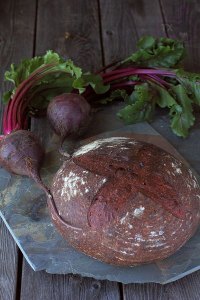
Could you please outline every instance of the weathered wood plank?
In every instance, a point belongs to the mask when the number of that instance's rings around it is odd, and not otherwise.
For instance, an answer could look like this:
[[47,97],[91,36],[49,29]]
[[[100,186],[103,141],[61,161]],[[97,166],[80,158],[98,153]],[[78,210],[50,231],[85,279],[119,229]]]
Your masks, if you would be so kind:
[[185,64],[186,68],[191,69],[189,70],[200,72],[200,43],[199,38],[200,16],[200,4],[198,0],[180,0],[176,1],[164,0],[160,0],[161,8],[163,13],[164,19],[165,28],[167,33],[169,37],[175,38],[181,40],[185,43],[187,50],[188,54],[185,60]]
[[145,299],[168,300],[187,300],[189,299],[196,300],[200,299],[199,282],[200,284],[200,271],[199,271],[187,276],[184,278],[172,283],[164,285],[156,284],[134,284],[124,285],[123,288],[124,300],[141,300]]
[[16,292],[17,276],[17,267],[18,261],[17,248],[13,240],[13,239],[7,229],[2,220],[0,220],[0,262],[1,260],[0,267],[0,299],[3,300],[11,299],[15,299]]
[[165,299],[174,300],[172,299],[181,300],[187,300],[189,299],[196,300],[200,299],[200,292],[199,288],[200,280],[200,271],[198,271],[194,273],[183,278],[182,279],[172,283],[166,285],[165,288],[165,295],[167,295],[168,295],[168,298],[165,296],[167,298],[163,298]]
[[157,1],[139,0],[132,1],[130,0],[120,1],[122,0],[100,0],[100,11],[101,19],[102,37],[105,63],[108,64],[123,58],[130,54],[134,51],[136,47],[136,43],[139,37],[150,34],[156,36],[163,36],[164,33],[163,28],[163,21],[159,5]]
[[148,300],[154,299],[157,300],[170,300],[167,298],[165,298],[165,293],[164,286],[157,284],[149,283],[151,284],[133,284],[123,285],[123,294],[124,300]]
[[75,300],[73,299],[82,300],[107,299],[108,300],[120,300],[119,293],[117,284],[112,282],[106,281],[101,281],[89,278],[84,278],[80,276],[76,275],[51,275],[44,272],[39,272],[35,273],[25,262],[23,268],[22,287],[21,300],[51,300],[49,299],[58,300]]
[[[42,54],[48,49],[53,49],[65,57],[69,57],[73,59],[75,63],[88,70],[93,70],[99,68],[102,64],[101,48],[99,34],[99,25],[98,6],[96,1],[89,0],[83,1],[82,0],[70,1],[63,0],[55,1],[39,0],[38,9],[36,47],[36,54]],[[33,272],[25,262],[23,267],[23,271],[21,295],[21,300],[32,299],[42,300],[51,299],[93,299],[120,299],[119,286],[115,283],[100,281],[88,278],[82,278],[78,276],[66,275],[51,275],[44,272]],[[44,144],[48,142],[49,137],[51,133],[48,122],[45,120],[34,120],[32,123],[32,128],[42,139]]]
[[[8,84],[3,83],[3,74],[9,67],[12,62],[19,62],[20,59],[24,57],[28,57],[32,55],[33,46],[34,26],[35,1],[31,1],[28,6],[25,0],[16,1],[8,0],[6,1],[0,1],[0,26],[1,30],[0,35],[0,80],[1,84],[0,91],[0,99],[3,92],[8,88]],[[18,293],[16,289],[17,285],[21,278],[17,278],[17,273],[20,277],[20,272],[18,273],[18,266],[20,266],[17,247],[13,239],[3,223],[0,219],[0,293],[0,300],[8,300],[15,299]],[[2,123],[3,109],[2,101],[0,104],[0,123]]]
[[94,70],[102,64],[102,57],[99,36],[100,35],[99,28],[98,8],[97,1],[87,0],[83,1],[79,0],[70,1],[62,0],[55,1],[43,0],[39,0],[38,9],[37,35],[36,38],[36,54],[44,53],[47,49],[52,49],[56,51],[65,58],[69,58],[71,59],[85,70]]

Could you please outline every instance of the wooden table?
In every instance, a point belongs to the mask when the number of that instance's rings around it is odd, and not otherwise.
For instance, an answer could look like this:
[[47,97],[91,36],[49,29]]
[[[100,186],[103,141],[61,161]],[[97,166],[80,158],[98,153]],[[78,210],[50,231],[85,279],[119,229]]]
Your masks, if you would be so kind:
[[[124,57],[135,49],[136,41],[141,35],[150,34],[157,36],[167,36],[184,40],[190,55],[187,59],[185,64],[188,69],[200,72],[200,42],[199,38],[200,18],[200,0],[194,0],[105,0],[6,0],[0,2],[0,78],[1,86],[0,95],[9,86],[3,83],[3,74],[12,62],[18,63],[22,58],[44,53],[48,49],[53,49],[65,57],[69,57],[86,70],[95,70],[104,65]],[[97,299],[163,299],[193,299],[200,299],[200,272],[194,273],[176,282],[162,286],[158,284],[135,284],[125,285],[115,282],[103,281],[71,275],[50,275],[44,272],[34,272],[27,264],[4,225],[0,220],[0,300],[6,300],[17,299],[28,300]],[[31,126],[41,137],[44,144],[48,139],[48,126],[45,120],[38,122],[33,120]],[[1,104],[1,118],[4,108]]]

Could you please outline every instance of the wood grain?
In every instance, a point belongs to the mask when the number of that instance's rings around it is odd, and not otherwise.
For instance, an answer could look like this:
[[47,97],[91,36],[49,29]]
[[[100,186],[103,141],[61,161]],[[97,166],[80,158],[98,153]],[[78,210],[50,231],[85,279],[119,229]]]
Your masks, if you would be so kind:
[[89,278],[84,278],[80,276],[76,275],[51,275],[44,272],[38,272],[36,273],[32,270],[30,268],[26,262],[23,267],[22,287],[21,300],[61,300],[92,300],[96,299],[119,300],[119,291],[117,283],[106,281],[101,281]]
[[2,220],[0,220],[0,262],[1,260],[0,269],[0,299],[3,300],[8,300],[15,299],[16,294],[17,276],[18,255],[16,245],[13,239],[7,229]]
[[[1,64],[0,73],[0,80],[1,84],[0,93],[0,99],[3,92],[7,90],[10,85],[3,83],[3,77],[4,73],[10,66],[11,62],[18,63],[22,57],[32,57],[34,29],[34,23],[35,1],[31,1],[28,6],[25,0],[16,1],[8,0],[6,1],[0,1],[0,59]],[[21,287],[16,288],[18,283],[20,283],[20,273],[18,269],[20,266],[18,254],[18,249],[13,239],[3,223],[0,219],[0,294],[0,300],[8,300],[15,299]],[[2,123],[3,109],[3,105],[1,101],[0,106],[0,115],[1,119],[0,124]]]
[[124,300],[140,300],[147,299],[152,300],[150,299],[163,300],[190,300],[188,299],[196,300],[200,299],[199,282],[200,284],[200,273],[199,271],[189,275],[184,278],[172,283],[164,285],[149,283],[151,284],[131,284],[123,286],[123,290]]
[[169,299],[164,297],[166,296],[165,293],[164,286],[157,284],[151,283],[149,284],[135,284],[123,285],[123,299],[126,300],[149,300],[153,299],[158,300],[164,300]]
[[165,290],[165,295],[167,295],[168,295],[168,299],[167,297],[163,299],[175,300],[173,299],[180,300],[199,300],[200,298],[200,292],[199,288],[200,280],[200,271],[198,271],[181,279],[175,282],[168,284],[164,286]]
[[[98,6],[96,1],[90,0],[83,1],[81,0],[69,1],[63,0],[55,1],[39,0],[38,7],[37,23],[36,50],[35,54],[42,54],[48,49],[53,49],[65,57],[69,57],[73,59],[75,63],[88,70],[93,70],[102,66],[102,59],[99,32]],[[100,281],[88,278],[82,278],[78,276],[66,275],[51,275],[44,272],[33,272],[25,262],[23,268],[23,272],[21,292],[21,299],[24,300],[41,300],[84,299],[116,299],[120,299],[119,286],[117,283],[112,283],[104,281]],[[44,145],[47,145],[52,132],[49,127],[47,120],[33,120],[31,128],[41,137]]]
[[[33,52],[34,28],[35,6],[35,0],[31,1],[29,6],[25,0],[14,1],[10,0],[6,1],[0,1],[0,60],[1,64],[0,73],[0,80],[1,84],[0,91],[0,98],[2,93],[7,90],[10,85],[11,84],[3,82],[4,72],[10,68],[10,63],[19,63],[21,59],[31,57]],[[0,115],[2,121],[3,110],[3,106],[1,101],[0,103]]]
[[169,37],[178,39],[184,42],[188,53],[184,64],[187,69],[193,71],[200,72],[200,52],[199,48],[200,48],[199,38],[200,18],[200,4],[199,0],[179,0],[175,1],[169,0],[160,0],[160,3],[164,19],[163,22],[167,33]]
[[160,9],[159,3],[155,0],[156,1],[140,0],[133,0],[135,1],[127,0],[100,0],[100,12],[101,18],[102,38],[104,55],[105,65],[123,58],[132,53],[136,48],[136,43],[141,35],[146,35],[163,36],[164,32],[163,22],[162,15]]
[[98,6],[97,1],[87,0],[82,1],[80,0],[69,1],[63,0],[54,1],[44,0],[39,0],[38,7],[37,38],[36,36],[36,54],[43,54],[46,50],[51,49],[56,51],[65,58],[69,58],[73,60],[75,64],[77,64],[87,71],[92,71],[102,65],[102,59],[99,35],[100,37],[99,27]]

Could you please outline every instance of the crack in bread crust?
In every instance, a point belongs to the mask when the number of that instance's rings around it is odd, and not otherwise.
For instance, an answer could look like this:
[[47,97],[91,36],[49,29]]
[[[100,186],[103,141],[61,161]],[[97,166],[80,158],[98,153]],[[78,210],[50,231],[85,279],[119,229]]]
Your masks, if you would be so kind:
[[[107,177],[107,182],[101,188],[97,195],[95,195],[88,213],[88,220],[90,225],[95,227],[102,226],[114,218],[116,209],[115,207],[120,207],[120,202],[124,203],[134,197],[136,192],[140,192],[147,197],[163,206],[166,210],[176,217],[182,219],[185,217],[186,212],[184,208],[178,203],[177,198],[179,197],[178,192],[173,189],[172,185],[165,180],[157,171],[155,164],[155,159],[157,164],[161,163],[164,151],[163,151],[157,147],[144,143],[140,143],[142,146],[135,151],[134,155],[129,153],[123,156],[124,161],[121,161],[121,155],[118,161],[106,156],[106,153],[101,153],[100,162],[99,161],[99,155],[95,150],[77,157],[73,157],[73,161],[78,165],[93,173]],[[123,148],[133,152],[133,150],[128,141],[124,141]],[[119,193],[121,197],[118,197],[118,193],[112,196],[112,192],[119,189],[124,192]],[[115,197],[115,202],[112,201],[113,197]],[[130,187],[127,193],[128,186]],[[99,169],[99,163],[101,166]]]

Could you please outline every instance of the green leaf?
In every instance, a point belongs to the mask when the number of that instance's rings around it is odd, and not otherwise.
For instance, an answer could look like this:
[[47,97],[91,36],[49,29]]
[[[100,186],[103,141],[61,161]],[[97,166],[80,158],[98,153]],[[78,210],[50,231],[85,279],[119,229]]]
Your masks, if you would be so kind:
[[73,88],[78,89],[79,91],[79,93],[83,93],[85,90],[85,80],[81,77],[76,79],[75,79],[73,83]]
[[156,39],[150,36],[141,38],[137,45],[138,50],[129,57],[122,62],[122,63],[132,62],[138,66],[151,67],[163,67],[167,68],[176,66],[183,58],[185,54],[185,49],[182,42],[175,40],[167,38],[158,38]]
[[97,94],[103,94],[107,92],[109,90],[110,86],[111,85],[104,85],[102,78],[100,75],[97,75],[89,73],[88,74],[84,74],[83,76],[84,82],[85,80],[85,85],[90,85],[94,90]]
[[4,76],[5,80],[12,82],[14,84],[15,84],[16,78],[16,68],[15,64],[11,64],[10,69],[10,70],[5,72]]
[[193,102],[197,104],[198,105],[200,105],[200,74],[187,72],[182,69],[180,69],[176,71],[177,79],[184,87],[187,91],[188,94],[190,94],[193,100]]
[[35,57],[30,60],[27,60],[26,65],[27,66],[23,65],[22,66],[24,69],[26,66],[27,71],[26,76],[24,79],[25,79],[34,71],[44,64],[44,58],[39,56],[37,57]]
[[79,78],[74,81],[73,86],[74,88],[78,89],[80,93],[84,92],[86,87],[89,85],[92,87],[96,94],[103,94],[107,92],[110,88],[110,86],[108,85],[104,85],[102,78],[100,75],[90,74],[92,73],[87,73],[85,74],[84,74]]
[[129,76],[128,79],[131,81],[141,81],[140,77],[137,75],[131,75],[133,76]]
[[187,137],[189,132],[189,128],[194,125],[195,118],[192,111],[192,101],[188,96],[183,86],[179,84],[180,85],[174,86],[173,85],[172,92],[173,90],[175,97],[176,95],[176,100],[178,104],[171,107],[170,111],[171,121],[171,127],[174,133],[179,136],[183,137]]
[[129,104],[119,111],[117,115],[127,124],[138,123],[136,122],[146,121],[144,120],[149,121],[151,120],[154,113],[155,107],[155,103],[153,98],[153,94],[151,92],[148,84],[146,83],[139,85],[135,86],[135,90],[133,92],[130,96],[128,101],[127,101]]
[[56,53],[51,50],[48,50],[44,56],[37,56],[30,59],[23,59],[19,65],[11,64],[10,70],[5,72],[5,80],[10,81],[14,84],[15,88],[16,87],[26,79],[30,76],[30,74],[36,70],[40,67],[45,64],[58,64],[62,62],[62,60],[57,53]]
[[174,98],[170,93],[170,91],[164,88],[157,84],[151,83],[150,83],[153,88],[157,91],[156,104],[162,108],[171,108],[172,106],[177,104]]
[[143,37],[139,40],[137,44],[137,48],[145,49],[152,48],[155,44],[156,41],[154,37],[150,36],[145,36]]
[[27,60],[24,60],[21,65],[17,66],[15,64],[11,64],[10,70],[5,72],[5,76],[4,74],[5,80],[12,82],[15,86],[18,86],[22,81],[27,78],[29,73],[28,68],[28,64]]
[[66,61],[66,71],[70,73],[71,75],[76,77],[76,79],[80,78],[82,74],[82,72],[81,68],[74,65],[73,61],[69,59],[69,60]]
[[121,98],[126,102],[126,101],[128,98],[129,97],[126,91],[124,90],[116,89],[118,90],[115,90],[111,93],[109,97],[99,100],[99,103],[104,104],[106,104],[113,101],[113,100]]
[[57,53],[52,51],[53,50],[48,50],[44,56],[43,61],[44,64],[53,64],[51,63],[59,64],[61,62],[61,58],[60,57]]
[[3,94],[2,101],[4,104],[7,104],[9,101],[12,95],[12,91],[10,91],[12,90],[8,91]]

